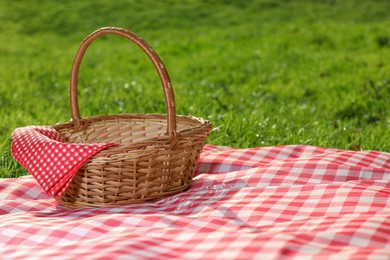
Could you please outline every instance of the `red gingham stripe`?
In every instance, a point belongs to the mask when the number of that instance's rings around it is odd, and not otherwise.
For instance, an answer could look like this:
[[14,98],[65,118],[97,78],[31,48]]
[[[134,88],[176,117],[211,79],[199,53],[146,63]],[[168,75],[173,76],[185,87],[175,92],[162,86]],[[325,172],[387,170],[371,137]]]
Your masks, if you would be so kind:
[[193,184],[188,191],[152,203],[106,208],[93,208],[70,211],[56,205],[55,200],[43,192],[33,178],[0,179],[0,256],[5,259],[72,259],[76,258],[95,259],[243,259],[390,259],[390,154],[373,151],[346,151],[298,145],[243,149],[212,146],[206,146],[201,156]]

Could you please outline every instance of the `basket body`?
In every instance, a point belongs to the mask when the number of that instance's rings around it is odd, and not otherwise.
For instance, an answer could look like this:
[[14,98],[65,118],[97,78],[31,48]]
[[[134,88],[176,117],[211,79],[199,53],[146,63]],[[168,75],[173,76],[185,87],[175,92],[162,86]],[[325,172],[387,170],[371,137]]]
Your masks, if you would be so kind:
[[177,116],[177,135],[174,141],[166,132],[167,122],[165,114],[122,114],[120,115],[98,116],[81,119],[82,123],[88,126],[79,131],[74,131],[72,122],[57,125],[53,126],[60,134],[65,142],[74,143],[94,143],[111,142],[119,145],[100,152],[86,162],[76,175],[64,194],[57,199],[58,203],[68,208],[99,207],[145,202],[160,199],[183,191],[190,186],[198,158],[207,137],[211,129],[211,124],[207,121],[193,117]]

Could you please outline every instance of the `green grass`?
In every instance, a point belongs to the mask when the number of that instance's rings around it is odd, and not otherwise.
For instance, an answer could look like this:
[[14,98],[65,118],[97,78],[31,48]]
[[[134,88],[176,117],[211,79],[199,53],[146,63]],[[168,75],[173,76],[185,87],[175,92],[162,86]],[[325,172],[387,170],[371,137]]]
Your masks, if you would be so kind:
[[[195,115],[209,119],[215,128],[208,140],[211,144],[246,147],[297,144],[303,144],[344,149],[356,149],[390,151],[390,14],[390,2],[386,0],[368,1],[355,0],[335,1],[273,1],[269,0],[247,1],[197,1],[193,0],[179,1],[79,1],[26,1],[4,0],[0,2],[0,20],[2,27],[0,31],[0,115],[0,177],[16,177],[27,173],[12,158],[9,150],[11,133],[15,127],[34,125],[50,125],[69,120],[68,82],[72,61],[81,40],[95,29],[110,25],[131,29],[150,43],[160,56],[168,69],[174,87],[178,114]],[[149,113],[163,113],[165,107],[157,75],[146,56],[126,40],[116,36],[106,36],[93,43],[85,56],[80,73],[80,109],[83,116],[126,112]]]

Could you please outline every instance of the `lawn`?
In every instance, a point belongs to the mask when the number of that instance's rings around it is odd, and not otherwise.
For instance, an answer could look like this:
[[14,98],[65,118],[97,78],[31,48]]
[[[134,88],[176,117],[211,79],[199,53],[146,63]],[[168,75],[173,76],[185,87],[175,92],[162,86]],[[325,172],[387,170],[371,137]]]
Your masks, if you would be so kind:
[[[82,39],[98,28],[110,25],[130,29],[148,41],[164,62],[171,77],[175,93],[178,114],[199,116],[211,120],[214,128],[208,140],[211,144],[244,147],[302,144],[343,149],[377,150],[390,152],[390,67],[390,2],[386,0],[368,1],[355,0],[337,1],[273,1],[269,0],[245,1],[192,1],[107,1],[103,0],[87,1],[25,1],[3,0],[0,4],[1,39],[0,50],[0,177],[16,177],[27,173],[13,161],[9,150],[11,133],[15,127],[34,125],[49,125],[70,120],[68,92],[69,76],[73,58]],[[79,90],[81,116],[118,113],[164,113],[165,104],[157,74],[147,57],[133,44],[118,36],[105,36],[92,44],[85,57],[80,71]]]

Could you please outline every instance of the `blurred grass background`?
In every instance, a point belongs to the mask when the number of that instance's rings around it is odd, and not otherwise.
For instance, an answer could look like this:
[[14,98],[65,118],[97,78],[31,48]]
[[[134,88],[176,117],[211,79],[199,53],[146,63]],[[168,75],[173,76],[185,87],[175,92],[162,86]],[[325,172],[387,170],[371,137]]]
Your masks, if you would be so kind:
[[[0,5],[0,60],[0,177],[15,177],[27,173],[12,160],[9,149],[11,133],[15,127],[34,125],[50,125],[70,119],[68,93],[69,75],[74,56],[82,39],[98,28],[111,25],[130,29],[149,42],[164,62],[171,77],[175,93],[178,114],[200,116],[208,119],[214,124],[214,130],[207,142],[212,144],[239,147],[303,144],[344,149],[356,149],[390,151],[390,13],[390,1],[384,0],[369,1],[349,0],[342,1],[236,0],[134,1],[107,1],[1,0]],[[136,46],[117,36],[105,36],[92,44],[88,50],[80,70],[79,97],[81,114],[85,116],[103,114],[134,112],[139,113],[163,113],[165,105],[158,77],[151,63]]]

